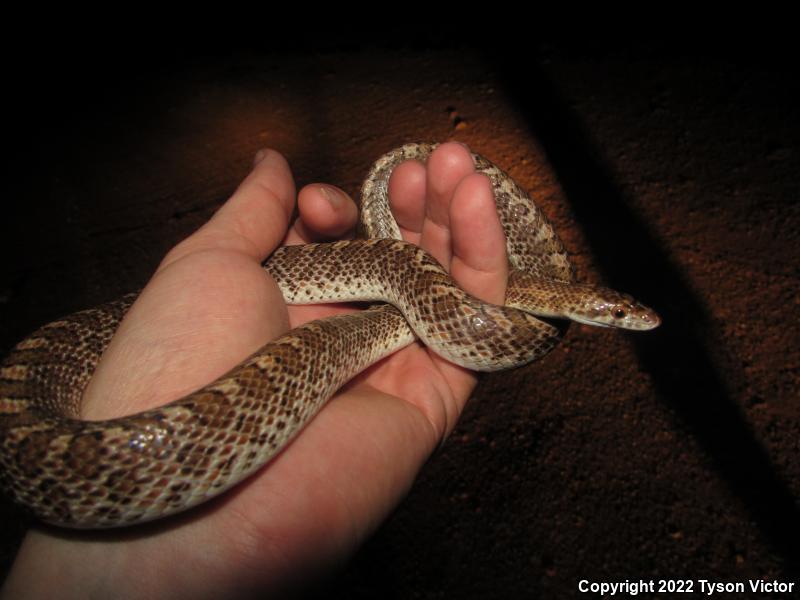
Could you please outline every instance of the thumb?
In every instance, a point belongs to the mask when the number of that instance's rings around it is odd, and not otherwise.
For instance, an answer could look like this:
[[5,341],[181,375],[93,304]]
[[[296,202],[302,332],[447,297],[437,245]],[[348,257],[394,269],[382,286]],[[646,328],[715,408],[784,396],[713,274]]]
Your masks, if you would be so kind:
[[295,184],[288,162],[278,151],[263,148],[256,156],[254,168],[230,198],[205,225],[170,251],[159,266],[159,270],[189,254],[210,249],[226,249],[242,253],[259,262],[263,261],[284,240],[294,208],[296,196]]

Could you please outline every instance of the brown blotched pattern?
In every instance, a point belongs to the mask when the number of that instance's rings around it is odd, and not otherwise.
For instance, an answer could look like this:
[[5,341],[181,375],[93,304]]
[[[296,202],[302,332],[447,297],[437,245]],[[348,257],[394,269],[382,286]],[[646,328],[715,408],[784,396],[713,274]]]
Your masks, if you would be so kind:
[[[560,330],[532,316],[536,314],[625,326],[638,323],[632,299],[611,292],[574,284],[565,251],[547,220],[515,182],[486,160],[475,154],[476,167],[492,179],[512,265],[516,270],[509,282],[509,307],[483,303],[458,288],[440,265],[423,250],[397,239],[372,239],[280,248],[263,266],[278,282],[289,304],[357,300],[389,302],[360,312],[308,323],[271,342],[223,377],[195,392],[162,407],[123,418],[93,422],[77,420],[82,393],[102,353],[135,296],[75,314],[45,326],[21,342],[0,366],[0,487],[46,522],[77,528],[103,528],[138,523],[179,512],[215,496],[264,465],[287,444],[346,381],[381,358],[412,342],[416,337],[448,360],[478,370],[498,370],[526,363],[545,355],[560,339]],[[399,231],[388,209],[387,183],[393,167],[409,157],[425,161],[435,145],[411,143],[386,155],[375,164],[363,186],[361,230],[371,238],[399,238]],[[636,305],[651,327],[657,325],[655,313]]]

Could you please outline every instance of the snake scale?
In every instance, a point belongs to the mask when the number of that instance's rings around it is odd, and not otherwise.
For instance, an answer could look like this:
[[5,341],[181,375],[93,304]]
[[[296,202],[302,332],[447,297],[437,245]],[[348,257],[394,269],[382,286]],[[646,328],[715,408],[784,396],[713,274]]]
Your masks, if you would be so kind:
[[140,523],[183,511],[221,493],[264,465],[285,446],[344,383],[371,364],[418,339],[449,360],[472,369],[486,371],[510,368],[540,358],[557,344],[563,332],[535,315],[634,329],[649,329],[659,324],[657,314],[627,296],[609,290],[574,283],[569,258],[551,225],[525,192],[506,174],[482,156],[473,153],[476,170],[490,177],[507,240],[511,274],[505,307],[482,303],[457,287],[439,264],[420,248],[399,239],[401,235],[388,206],[388,180],[394,167],[409,158],[425,162],[436,144],[408,144],[383,156],[372,167],[362,187],[360,230],[365,239],[279,248],[263,265],[278,283],[288,304],[362,300],[385,303],[351,314],[310,322],[272,341],[228,373],[199,390],[159,408],[111,420],[87,421],[77,419],[82,393],[100,357],[133,300],[134,295],[48,323],[18,344],[0,367],[0,485],[7,495],[46,522],[72,528],[104,528]]

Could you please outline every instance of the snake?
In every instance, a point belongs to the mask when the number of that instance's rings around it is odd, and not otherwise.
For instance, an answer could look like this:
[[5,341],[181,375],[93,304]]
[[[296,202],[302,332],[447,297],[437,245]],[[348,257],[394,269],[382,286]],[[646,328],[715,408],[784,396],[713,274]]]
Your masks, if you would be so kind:
[[217,380],[161,407],[118,418],[90,422],[79,418],[82,393],[105,349],[135,298],[135,294],[50,322],[19,342],[0,365],[0,488],[10,498],[45,523],[68,528],[95,529],[133,525],[179,513],[219,495],[269,463],[349,379],[388,355],[418,340],[449,361],[480,372],[514,368],[544,357],[565,334],[552,319],[563,319],[609,327],[647,331],[660,323],[657,313],[623,293],[575,282],[569,256],[549,221],[524,190],[500,168],[477,153],[472,153],[475,169],[490,179],[505,237],[511,273],[504,305],[486,304],[462,290],[428,252],[402,239],[389,203],[388,182],[394,168],[406,160],[426,161],[438,144],[414,143],[394,149],[375,162],[362,184],[358,239],[278,248],[263,264],[265,273],[274,278],[288,304],[358,301],[371,303],[363,310],[309,322],[270,342]]

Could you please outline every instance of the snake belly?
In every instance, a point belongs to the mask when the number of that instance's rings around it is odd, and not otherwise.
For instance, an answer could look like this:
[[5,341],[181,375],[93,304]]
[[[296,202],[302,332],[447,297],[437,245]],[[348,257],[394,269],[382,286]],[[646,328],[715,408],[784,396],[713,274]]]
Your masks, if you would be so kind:
[[[104,528],[136,524],[178,513],[214,497],[262,467],[290,441],[343,384],[370,365],[419,338],[438,353],[455,362],[481,371],[508,368],[540,358],[559,342],[561,331],[523,311],[484,303],[461,291],[428,253],[401,240],[388,203],[388,179],[394,167],[406,159],[426,160],[436,144],[408,144],[385,155],[374,164],[363,184],[360,231],[370,239],[280,248],[263,266],[278,282],[288,303],[357,300],[392,302],[349,314],[308,323],[271,342],[228,373],[195,392],[159,408],[105,421],[78,420],[81,396],[103,352],[135,297],[131,296],[48,323],[18,344],[0,366],[0,488],[44,522],[72,528]],[[563,246],[545,217],[513,180],[485,158],[473,154],[477,170],[490,177],[507,240],[508,258],[513,268],[569,284],[573,271]]]

